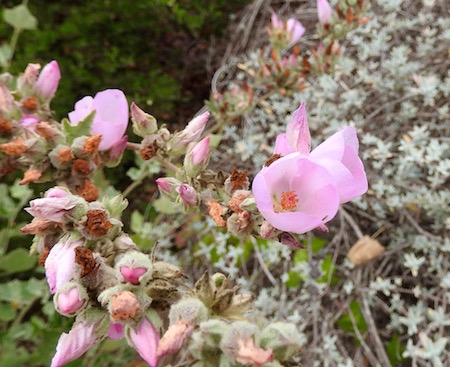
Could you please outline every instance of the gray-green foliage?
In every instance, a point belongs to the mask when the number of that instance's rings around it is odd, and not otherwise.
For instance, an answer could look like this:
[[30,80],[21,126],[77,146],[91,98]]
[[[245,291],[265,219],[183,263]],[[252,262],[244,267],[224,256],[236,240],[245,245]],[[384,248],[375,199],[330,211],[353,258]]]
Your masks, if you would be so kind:
[[[310,342],[301,356],[304,365],[361,366],[361,355],[366,353],[363,345],[358,347],[351,343],[352,339],[369,344],[373,341],[373,330],[361,332],[359,316],[368,323],[372,317],[391,365],[398,365],[410,358],[425,366],[438,366],[450,364],[448,350],[449,318],[448,304],[450,283],[448,264],[450,260],[450,244],[448,236],[450,228],[450,130],[448,101],[450,80],[448,50],[450,20],[439,2],[403,0],[394,1],[372,1],[371,20],[348,35],[336,73],[309,80],[310,88],[290,97],[273,95],[268,102],[269,108],[258,108],[243,120],[243,131],[235,126],[226,127],[224,138],[233,144],[213,159],[217,161],[225,155],[241,155],[241,165],[256,173],[273,151],[268,141],[284,130],[290,114],[305,100],[314,147],[347,124],[355,127],[360,141],[360,151],[367,173],[370,188],[367,194],[347,205],[330,225],[329,244],[318,252],[310,251],[309,262],[285,260],[277,246],[260,247],[262,259],[274,276],[280,275],[285,284],[275,284],[260,291],[255,305],[264,315],[283,316],[295,322]],[[354,267],[344,256],[350,247],[361,234],[373,235],[378,230],[378,239],[388,251],[382,258],[361,268]],[[331,255],[335,267],[334,276],[337,282],[319,283],[326,257]],[[372,360],[383,364],[379,347],[373,347]],[[356,304],[358,313],[348,316],[350,306]],[[251,288],[255,285],[241,278],[237,281]],[[258,55],[254,52],[246,61],[251,65]],[[301,275],[293,279],[293,270]],[[361,335],[353,331],[357,326]],[[347,321],[349,326],[342,329]]]

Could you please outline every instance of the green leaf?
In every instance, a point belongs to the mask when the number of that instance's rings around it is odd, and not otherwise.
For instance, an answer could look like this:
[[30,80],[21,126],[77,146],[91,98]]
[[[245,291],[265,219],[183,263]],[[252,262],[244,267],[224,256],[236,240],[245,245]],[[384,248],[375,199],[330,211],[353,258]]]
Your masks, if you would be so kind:
[[180,212],[180,210],[181,204],[176,204],[172,202],[166,197],[161,197],[155,200],[154,199],[153,205],[155,208],[159,213],[168,214],[174,214]]
[[0,184],[0,217],[7,219],[9,219],[9,217],[15,213],[16,207],[15,203],[14,202],[10,197],[8,193],[8,188],[6,184]]
[[[358,301],[353,301],[350,305],[349,310],[352,314],[355,320],[356,325],[361,334],[364,334],[367,330],[367,325],[365,320],[361,312],[360,305]],[[337,322],[339,328],[344,331],[352,333],[355,333],[352,322],[347,312],[341,316]]]
[[32,30],[37,28],[37,18],[33,15],[25,4],[21,4],[11,9],[5,9],[3,15],[4,20],[10,25],[15,28],[21,30]]
[[91,134],[92,123],[93,123],[96,111],[94,109],[87,117],[81,121],[76,125],[71,125],[68,119],[66,118],[62,120],[62,127],[63,131],[67,137],[67,142],[70,146],[76,137],[85,136],[90,136]]
[[291,270],[289,273],[289,277],[285,284],[286,284],[287,287],[294,288],[298,287],[303,278],[299,272],[293,271]]
[[27,201],[32,196],[33,192],[27,185],[20,185],[20,179],[17,179],[14,184],[14,185],[10,187],[9,191],[10,191],[12,197],[18,200],[23,201]]
[[[324,247],[328,240],[317,237],[313,237],[311,240],[311,244],[312,252],[315,253],[317,252]],[[308,248],[308,241],[306,240],[303,242],[303,246],[306,248]]]
[[22,248],[18,248],[8,253],[0,259],[0,269],[5,271],[11,274],[14,273],[22,272],[30,270],[34,268],[38,259],[35,256],[31,257],[26,249]]
[[210,134],[210,148],[214,148],[218,147],[221,140],[221,135],[215,134]]
[[389,342],[386,347],[386,350],[390,361],[392,366],[396,366],[401,363],[406,361],[406,358],[402,357],[405,348],[401,342],[399,337],[397,333],[394,333],[394,334]]
[[332,257],[333,256],[329,255],[323,260],[322,265],[322,271],[324,272],[323,276],[317,279],[318,284],[319,283],[327,283],[330,276],[331,276],[330,283],[330,285],[334,285],[338,282],[339,278],[333,276],[334,270],[335,270],[335,266],[332,261]]
[[0,303],[0,321],[10,321],[14,319],[16,315],[16,310],[8,303]]
[[135,210],[135,211],[132,212],[131,217],[130,226],[131,230],[135,233],[140,233],[141,229],[142,228],[144,224],[144,220],[142,214]]

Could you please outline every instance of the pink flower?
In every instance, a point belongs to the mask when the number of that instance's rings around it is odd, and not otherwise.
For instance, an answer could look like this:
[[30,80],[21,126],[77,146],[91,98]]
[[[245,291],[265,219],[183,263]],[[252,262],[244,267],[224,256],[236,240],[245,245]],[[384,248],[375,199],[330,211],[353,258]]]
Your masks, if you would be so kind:
[[61,76],[60,70],[57,61],[53,60],[44,67],[39,75],[39,76],[35,85],[36,91],[38,93],[45,99],[51,99],[54,95],[58,87]]
[[68,334],[64,333],[61,335],[56,348],[56,352],[51,362],[51,367],[61,367],[81,356],[96,343],[100,340],[100,336],[96,332],[98,325],[95,323],[89,323],[83,320],[83,321],[75,323]]
[[119,142],[122,138],[126,130],[128,123],[128,104],[125,95],[121,90],[115,89],[109,89],[104,91],[97,93],[94,98],[87,96],[76,102],[74,111],[69,113],[69,120],[72,125],[76,125],[85,118],[93,111],[96,111],[91,131],[91,135],[99,134],[103,137],[98,148],[101,152],[109,149]]
[[283,27],[283,23],[275,12],[272,12],[271,17],[272,28],[275,29],[282,29]]
[[305,103],[303,102],[299,108],[294,112],[291,120],[286,129],[286,133],[278,135],[275,146],[274,154],[279,154],[286,155],[290,153],[297,152],[304,154],[308,154],[311,148],[310,141],[310,135],[306,113]]
[[175,135],[173,143],[174,148],[177,149],[186,145],[199,139],[210,117],[210,113],[207,111],[197,116],[189,122],[185,129],[179,133]]
[[126,147],[128,140],[128,136],[125,135],[111,146],[110,155],[111,160],[118,160],[122,155],[126,148]]
[[84,297],[80,294],[80,290],[77,286],[73,284],[73,287],[66,291],[66,292],[62,290],[55,295],[55,301],[56,309],[62,314],[70,316],[81,310],[85,303]]
[[123,277],[125,281],[129,282],[135,285],[139,285],[139,278],[149,270],[145,267],[141,267],[131,268],[127,266],[123,266],[121,267],[120,268],[120,272]]
[[186,184],[183,184],[179,186],[178,190],[180,198],[181,203],[186,204],[184,205],[192,206],[197,204],[198,196],[196,190],[192,187]]
[[277,229],[284,231],[298,233],[304,233],[324,224],[333,218],[337,212],[339,204],[339,197],[334,177],[323,167],[299,153],[293,153],[275,161],[267,167],[263,168],[256,176],[253,182],[252,188],[257,207],[264,219]]
[[322,25],[329,24],[331,19],[332,14],[332,10],[330,5],[327,0],[317,0],[317,7],[318,17],[319,21]]
[[72,196],[69,196],[66,191],[59,189],[52,189],[47,192],[46,197],[30,201],[30,207],[24,209],[30,214],[36,218],[44,220],[49,220],[55,222],[63,222],[65,214],[75,207],[77,203],[76,199]]
[[137,332],[132,328],[130,328],[129,333],[129,338],[132,345],[144,360],[152,367],[156,367],[158,363],[157,351],[160,338],[159,334],[152,324],[148,319],[144,317],[139,325]]
[[118,323],[111,323],[107,334],[108,337],[114,340],[118,340],[122,339],[124,335],[123,326],[122,324]]
[[207,136],[194,146],[194,147],[191,152],[192,163],[195,165],[205,164],[208,161],[210,149],[210,138],[211,137]]
[[178,180],[172,177],[161,177],[163,178],[159,178],[155,181],[162,195],[163,194],[170,194],[175,192],[181,184],[182,183]]
[[289,18],[286,23],[287,31],[288,31],[290,35],[289,42],[291,44],[295,43],[302,37],[306,30],[305,29],[299,21],[293,18]]
[[52,294],[56,292],[59,288],[72,279],[75,259],[75,248],[83,245],[83,240],[73,241],[70,237],[63,240],[61,240],[52,247],[44,264],[46,277]]
[[21,117],[20,121],[20,125],[23,127],[27,128],[34,131],[36,126],[41,120],[40,118],[34,115],[24,114]]
[[252,187],[257,207],[265,219],[274,227],[280,230],[297,233],[304,233],[315,228],[326,229],[324,224],[332,219],[337,212],[339,204],[347,202],[365,193],[368,185],[362,162],[358,156],[358,141],[354,128],[346,127],[329,138],[310,153],[310,135],[307,123],[305,107],[303,103],[293,115],[293,119],[288,125],[286,134],[280,134],[277,138],[274,153],[284,156],[261,170],[255,178]]

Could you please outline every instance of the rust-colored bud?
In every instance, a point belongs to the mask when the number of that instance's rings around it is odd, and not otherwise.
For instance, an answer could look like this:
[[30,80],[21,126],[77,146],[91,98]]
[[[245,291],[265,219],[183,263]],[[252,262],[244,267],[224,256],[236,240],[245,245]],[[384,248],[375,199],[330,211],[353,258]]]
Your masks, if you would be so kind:
[[22,102],[22,106],[26,109],[31,110],[36,110],[38,107],[37,101],[35,97],[33,96],[26,99]]
[[135,294],[129,291],[119,291],[117,294],[112,296],[110,302],[110,314],[112,319],[117,320],[125,320],[129,318],[134,319],[138,313],[142,311],[142,309]]
[[91,155],[95,154],[98,150],[98,147],[101,141],[102,137],[100,134],[99,134],[88,137],[85,141],[83,147],[83,153],[86,154]]
[[11,134],[13,130],[13,125],[7,120],[3,118],[0,118],[0,134]]
[[90,202],[95,201],[98,199],[98,189],[90,179],[86,179],[82,185],[83,186],[78,186],[76,190],[77,194],[83,197],[86,201]]
[[107,234],[109,230],[113,226],[108,219],[105,211],[101,210],[89,210],[86,215],[87,215],[87,219],[86,223],[87,231],[90,234],[94,236],[103,236]]
[[72,167],[73,171],[79,174],[86,176],[90,174],[92,170],[88,161],[79,158],[75,160]]
[[223,208],[222,207],[218,202],[213,200],[209,200],[206,204],[208,206],[209,210],[209,214],[211,217],[219,227],[226,227],[226,222],[223,218],[222,216],[223,212]]
[[97,270],[97,264],[95,259],[91,250],[83,246],[79,246],[75,248],[75,263],[79,264],[81,267],[81,276],[83,277],[89,274],[95,270],[96,268]]
[[19,156],[26,152],[28,148],[23,139],[16,139],[15,141],[3,144],[0,145],[0,150],[4,152],[5,154],[13,156]]
[[19,184],[21,185],[25,185],[36,181],[42,176],[42,172],[40,170],[34,169],[29,169],[24,173],[24,177],[20,182]]
[[58,161],[61,163],[66,163],[72,160],[74,157],[73,153],[70,147],[63,147],[59,150],[58,155]]

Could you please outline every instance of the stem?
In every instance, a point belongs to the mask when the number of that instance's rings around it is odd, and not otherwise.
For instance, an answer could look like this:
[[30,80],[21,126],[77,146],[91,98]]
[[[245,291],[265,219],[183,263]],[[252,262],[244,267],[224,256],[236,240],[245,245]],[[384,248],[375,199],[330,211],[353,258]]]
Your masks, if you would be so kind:
[[178,167],[176,166],[172,163],[166,160],[162,157],[158,155],[157,155],[152,158],[154,158],[164,167],[172,171],[177,174],[182,173],[182,170]]

